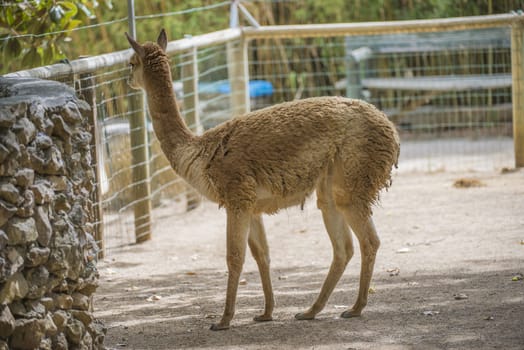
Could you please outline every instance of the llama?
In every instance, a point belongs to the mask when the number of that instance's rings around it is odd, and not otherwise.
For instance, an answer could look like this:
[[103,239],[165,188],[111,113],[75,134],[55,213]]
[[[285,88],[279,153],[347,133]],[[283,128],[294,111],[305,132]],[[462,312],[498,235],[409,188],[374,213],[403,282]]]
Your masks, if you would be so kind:
[[261,214],[274,212],[287,207],[301,204],[316,190],[317,204],[333,247],[333,257],[331,266],[317,298],[312,307],[294,316],[299,320],[311,320],[322,310],[353,254],[351,229],[359,240],[362,260],[358,296],[353,307],[343,312],[341,318],[359,317],[366,304],[377,251],[380,243],[372,218],[372,206],[378,200],[379,192],[391,184],[391,169],[397,164],[399,153],[399,138],[394,126],[383,113],[364,101],[339,97],[319,97],[287,102],[238,116],[198,136],[193,134],[184,123],[173,92],[169,60],[166,54],[167,37],[163,28],[156,42],[138,43],[125,33],[134,53],[130,59],[131,71],[129,86],[145,90],[154,131],[173,169],[190,184],[206,197],[225,209],[227,218],[226,233],[226,253],[228,272],[225,306],[221,320],[211,326],[211,330],[228,329],[234,314],[238,284],[248,245],[257,264],[261,278],[265,304],[263,313],[255,317],[255,321],[271,321],[274,303],[269,264],[269,251]]

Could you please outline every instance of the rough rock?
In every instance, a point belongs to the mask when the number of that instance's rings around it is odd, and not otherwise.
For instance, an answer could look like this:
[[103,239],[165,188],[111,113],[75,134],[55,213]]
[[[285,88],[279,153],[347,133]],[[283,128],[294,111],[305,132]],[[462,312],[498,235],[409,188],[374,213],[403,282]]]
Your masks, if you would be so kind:
[[88,328],[90,332],[93,337],[93,343],[96,349],[103,349],[103,343],[107,329],[101,321],[95,319],[94,322],[91,323],[89,328]]
[[44,320],[44,331],[47,337],[48,336],[53,336],[57,334],[58,333],[58,329],[53,320],[53,319],[50,314],[47,314]]
[[64,106],[63,114],[62,114],[65,121],[69,124],[70,124],[74,125],[78,123],[82,120],[82,116],[77,105],[75,103],[69,102]]
[[55,247],[51,252],[46,266],[49,271],[59,276],[67,277],[72,280],[76,280],[79,278],[82,267],[83,260],[79,248],[63,244]]
[[9,156],[10,152],[8,148],[2,144],[0,144],[0,163],[3,163],[6,159]]
[[67,350],[69,349],[68,344],[66,337],[64,333],[60,333],[53,337],[52,338],[52,349],[55,350]]
[[29,287],[22,273],[18,272],[7,279],[7,280],[0,289],[0,304],[8,304],[15,300],[21,299],[25,297],[29,291]]
[[46,310],[44,305],[37,300],[33,300],[29,299],[30,300],[26,300],[24,304],[26,308],[26,313],[23,318],[36,318],[40,319],[44,317]]
[[29,190],[25,190],[23,194],[23,202],[20,204],[16,214],[17,216],[25,218],[32,216],[33,216],[34,213],[35,201],[33,192]]
[[13,333],[10,338],[10,344],[12,348],[23,350],[32,350],[37,349],[42,340],[44,336],[44,325],[42,321],[37,319],[18,319],[15,323],[15,329]]
[[42,297],[41,299],[40,297],[40,302],[43,304],[46,309],[47,312],[53,311],[55,309],[54,304],[54,302],[52,298],[48,297]]
[[52,340],[49,338],[43,338],[39,346],[38,350],[53,350],[52,344]]
[[15,115],[12,111],[6,110],[0,110],[0,127],[5,128],[11,128],[15,122],[16,120],[16,113]]
[[94,273],[93,274],[88,277],[90,278],[85,278],[81,288],[78,290],[83,294],[89,296],[93,294],[96,290],[98,287],[98,275]]
[[54,192],[53,192],[50,184],[46,181],[37,181],[32,187],[31,185],[31,190],[33,191],[35,198],[36,203],[40,205],[50,202],[54,199]]
[[83,337],[85,331],[85,327],[83,325],[79,320],[73,319],[71,318],[66,325],[64,334],[65,333],[68,340],[70,342],[79,345]]
[[53,141],[52,138],[44,133],[41,133],[37,134],[35,142],[37,148],[44,150],[48,149],[53,145]]
[[85,332],[81,342],[83,348],[86,349],[91,349],[93,345],[93,339],[90,333],[89,332]]
[[36,206],[34,212],[34,218],[38,236],[37,239],[38,242],[41,246],[46,247],[48,246],[51,239],[52,233],[52,228],[51,224],[49,220],[49,216],[44,206]]
[[90,326],[94,320],[95,320],[93,316],[90,312],[81,310],[73,310],[75,309],[71,310],[71,314],[74,318],[79,320],[83,323],[86,328]]
[[38,266],[38,267],[25,270],[25,278],[28,284],[28,292],[26,297],[32,299],[37,299],[41,298],[46,294],[47,290],[47,284],[49,277],[49,271],[43,266]]
[[62,116],[55,114],[50,117],[54,125],[53,131],[53,135],[58,137],[68,145],[65,149],[66,153],[70,153],[71,147],[71,140],[72,130],[67,124]]
[[20,205],[23,200],[22,196],[20,194],[18,189],[13,184],[9,183],[3,183],[1,184],[0,185],[0,199],[2,199],[7,202],[15,206]]
[[19,142],[23,145],[27,145],[35,138],[37,130],[33,123],[27,118],[23,117],[23,118],[18,119],[12,129],[16,134]]
[[68,318],[69,318],[66,312],[62,310],[58,310],[52,314],[52,319],[59,332],[62,332],[65,327],[67,323]]
[[22,188],[28,188],[29,186],[33,185],[35,177],[35,173],[33,169],[27,168],[22,168],[24,169],[20,169],[15,173],[16,185]]
[[19,245],[34,241],[38,238],[38,234],[34,218],[24,218],[14,217],[7,222],[6,231],[8,238],[9,245]]
[[36,173],[44,175],[62,175],[65,173],[64,166],[64,162],[61,154],[57,147],[53,145],[48,149],[47,149],[42,152],[33,151],[35,150],[30,151],[30,159],[32,167]]
[[15,319],[12,314],[8,306],[6,305],[0,305],[0,338],[4,338],[5,339],[9,337],[13,332],[15,328]]
[[54,302],[56,308],[64,310],[68,310],[72,308],[73,302],[73,300],[71,296],[66,294],[55,294],[53,297]]
[[2,230],[0,230],[0,251],[4,250],[7,245],[8,241],[8,237],[4,231]]
[[0,201],[0,227],[4,226],[5,223],[17,212],[17,208],[15,206],[8,204],[1,200]]
[[32,103],[28,109],[29,119],[32,121],[39,131],[49,135],[53,127],[53,125],[49,118],[46,118],[46,110],[44,106],[40,103]]
[[84,131],[78,131],[74,133],[73,137],[75,142],[78,146],[80,148],[85,150],[89,149],[90,144],[92,139],[92,137],[91,133]]
[[73,300],[72,305],[73,309],[82,310],[89,310],[90,302],[90,298],[87,296],[77,292],[71,295]]
[[21,147],[14,132],[8,129],[0,131],[0,144],[4,145],[5,147],[8,151],[11,156],[14,152],[14,155],[18,155],[20,152]]
[[22,255],[19,251],[18,249],[22,249],[20,250],[23,251],[23,248],[19,248],[10,246],[5,249],[7,260],[9,264],[9,276],[10,276],[17,272],[23,267],[24,263],[24,259]]
[[67,191],[69,187],[68,186],[68,181],[66,176],[49,176],[48,179],[51,183],[51,186],[54,191],[61,192]]
[[12,155],[8,156],[6,160],[0,164],[0,176],[13,176],[20,167],[21,166],[19,160],[16,156]]
[[71,206],[69,203],[69,199],[66,195],[62,193],[58,193],[55,198],[54,205],[54,211],[56,212],[63,211],[68,212],[71,210]]
[[42,248],[41,248],[37,246],[30,248],[26,255],[26,266],[31,267],[35,267],[43,264],[48,260],[50,252],[50,249],[46,247]]
[[26,308],[24,304],[20,299],[9,304],[9,307],[11,312],[14,316],[16,318],[25,318],[27,312]]

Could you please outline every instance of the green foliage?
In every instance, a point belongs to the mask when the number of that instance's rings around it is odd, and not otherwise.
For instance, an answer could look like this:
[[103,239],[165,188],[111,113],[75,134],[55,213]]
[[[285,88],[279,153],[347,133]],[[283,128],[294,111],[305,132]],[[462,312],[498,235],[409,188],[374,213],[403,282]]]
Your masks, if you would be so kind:
[[[64,58],[75,59],[80,56],[100,54],[128,48],[128,44],[123,35],[128,30],[127,15],[127,1],[95,0],[0,0],[0,47],[2,58],[0,65],[0,74],[52,63]],[[252,1],[241,1],[262,25],[269,24],[331,23],[344,22],[397,20],[449,17],[504,13],[524,7],[524,0],[314,0],[272,1],[268,0]],[[195,35],[227,28],[229,20],[229,5],[222,6],[200,11],[189,11],[193,9],[216,5],[220,0],[135,0],[135,11],[137,16],[156,15],[149,18],[140,17],[137,21],[137,35],[139,40],[152,40],[162,27],[166,29],[170,40],[178,39],[188,34]],[[97,25],[86,29],[72,31],[88,24]],[[165,17],[158,14],[172,14]]]
[[524,5],[524,0],[350,0],[326,0],[322,1],[314,0],[296,0],[298,1],[280,2],[273,3],[272,7],[275,17],[275,24],[308,23],[329,23],[375,21],[420,19],[441,18],[480,15],[484,15],[496,13],[507,13],[512,10],[522,9]]
[[[16,0],[14,1],[2,1],[0,11],[0,47],[2,58],[0,69],[2,73],[49,64],[65,58],[63,46],[67,41],[72,30],[88,22],[94,18],[93,11],[100,3],[95,0],[65,1],[47,0],[28,1]],[[102,1],[105,6],[111,6],[111,1]]]

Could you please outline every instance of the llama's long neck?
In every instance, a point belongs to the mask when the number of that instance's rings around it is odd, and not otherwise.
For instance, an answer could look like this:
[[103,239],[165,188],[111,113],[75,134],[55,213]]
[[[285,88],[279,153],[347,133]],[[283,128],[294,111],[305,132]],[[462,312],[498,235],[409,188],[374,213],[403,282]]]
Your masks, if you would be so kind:
[[162,149],[177,172],[184,177],[188,175],[183,163],[184,154],[187,154],[189,145],[194,136],[185,123],[178,106],[173,89],[170,72],[168,70],[166,74],[154,74],[151,79],[145,82],[145,88],[147,95],[148,106],[152,120],[154,131],[161,145]]

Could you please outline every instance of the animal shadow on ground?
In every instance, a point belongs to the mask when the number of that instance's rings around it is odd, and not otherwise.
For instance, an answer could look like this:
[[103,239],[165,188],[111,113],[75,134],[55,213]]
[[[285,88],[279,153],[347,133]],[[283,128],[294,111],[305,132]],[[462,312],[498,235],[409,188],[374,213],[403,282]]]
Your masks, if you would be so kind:
[[[226,348],[279,349],[421,349],[480,349],[498,347],[506,349],[520,349],[524,341],[522,326],[524,319],[524,289],[522,281],[514,281],[515,270],[504,270],[475,273],[456,271],[389,276],[386,272],[379,272],[375,277],[368,307],[360,318],[343,319],[338,316],[356,297],[358,286],[357,276],[346,274],[333,293],[325,310],[314,321],[296,321],[292,315],[306,307],[314,299],[325,274],[325,269],[306,267],[305,268],[279,269],[273,272],[275,293],[277,305],[273,322],[257,323],[251,319],[263,308],[263,296],[257,271],[246,272],[240,285],[236,319],[230,332],[210,333],[209,325],[219,319],[223,305],[224,281],[227,277],[223,271],[210,269],[167,275],[157,275],[147,279],[107,280],[100,287],[95,313],[108,327],[106,342],[108,349],[124,348],[133,349]],[[521,262],[512,259],[511,266],[518,266]],[[489,264],[489,261],[476,261],[475,264]]]

